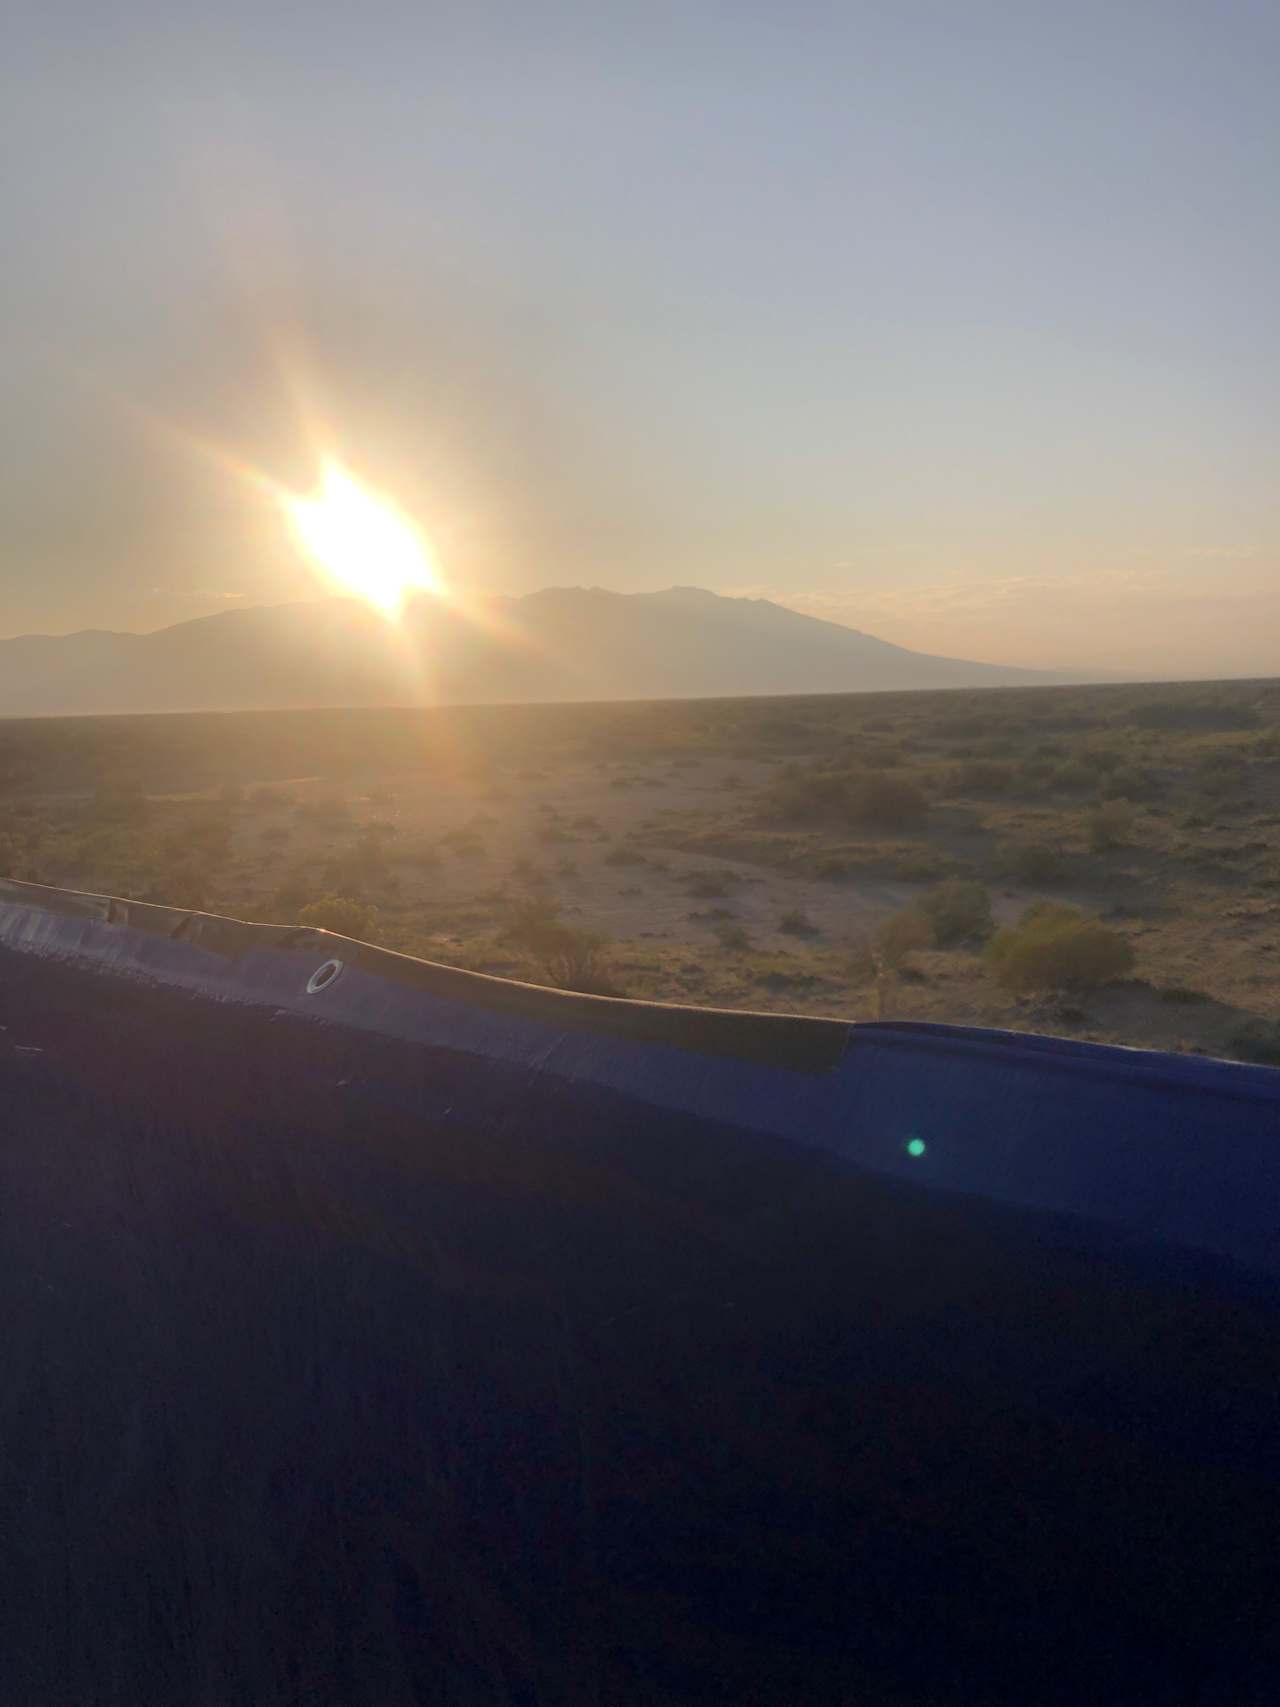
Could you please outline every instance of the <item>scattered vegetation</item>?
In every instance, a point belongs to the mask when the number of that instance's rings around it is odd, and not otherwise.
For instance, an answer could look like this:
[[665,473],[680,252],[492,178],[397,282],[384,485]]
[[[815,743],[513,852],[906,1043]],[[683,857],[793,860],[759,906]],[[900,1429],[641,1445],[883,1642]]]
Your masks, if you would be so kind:
[[298,909],[298,923],[311,928],[329,931],[361,941],[375,943],[380,940],[377,907],[349,897],[330,893]]
[[920,909],[931,923],[933,936],[938,946],[946,947],[983,938],[990,934],[993,922],[989,895],[984,885],[976,880],[953,878],[936,885],[920,900]]
[[838,770],[790,765],[763,790],[759,813],[765,821],[805,824],[836,824],[851,828],[900,831],[920,828],[928,816],[928,802],[921,789],[909,781],[872,771]]
[[901,968],[911,953],[933,947],[935,939],[933,924],[927,914],[914,907],[900,910],[883,923],[875,932],[872,941],[873,955],[886,966],[893,969]]
[[567,990],[602,995],[617,995],[604,942],[600,935],[568,925],[561,916],[560,904],[550,897],[530,896],[511,904],[500,938],[523,952],[534,980]]
[[999,867],[1005,874],[1020,883],[1028,885],[1052,884],[1060,881],[1065,874],[1066,864],[1062,850],[1054,844],[1040,840],[1026,841],[1010,841],[999,849]]
[[1100,853],[1124,846],[1130,841],[1133,825],[1133,814],[1131,809],[1124,801],[1116,799],[1097,807],[1088,814],[1086,821],[1086,832],[1088,845],[1091,852]]
[[1125,936],[1075,907],[1056,902],[1041,902],[1027,908],[1016,926],[1000,930],[987,949],[987,962],[998,983],[1015,992],[1084,990],[1108,984],[1130,972],[1134,963],[1134,951]]
[[1254,1018],[1237,1027],[1231,1034],[1229,1041],[1231,1053],[1246,1061],[1272,1066],[1280,1066],[1280,1021]]
[[[1027,1023],[1023,994],[1049,994],[1036,1019],[1075,1034],[1271,1061],[1280,1002],[1274,911],[1280,898],[1280,684],[1258,682],[649,704],[0,722],[0,874],[286,924],[306,919],[433,959],[589,990],[625,988],[644,996],[868,1017],[880,1002],[901,1017],[999,1025]],[[1058,909],[991,936],[1010,893]],[[1124,980],[1138,943],[1148,984]],[[1089,987],[1088,1007],[1054,993]]]

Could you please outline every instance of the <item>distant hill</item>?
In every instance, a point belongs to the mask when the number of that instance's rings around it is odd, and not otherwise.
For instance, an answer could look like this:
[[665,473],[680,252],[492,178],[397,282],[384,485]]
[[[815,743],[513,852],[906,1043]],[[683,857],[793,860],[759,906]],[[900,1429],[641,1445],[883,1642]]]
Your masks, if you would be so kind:
[[434,598],[419,598],[397,626],[387,624],[359,602],[337,599],[222,613],[144,634],[92,630],[61,636],[31,635],[0,641],[0,716],[404,704],[732,696],[1029,684],[1060,679],[1047,674],[916,653],[838,624],[803,615],[765,600],[723,597],[695,587],[624,595],[596,588],[550,588],[519,598],[491,599],[477,620]]

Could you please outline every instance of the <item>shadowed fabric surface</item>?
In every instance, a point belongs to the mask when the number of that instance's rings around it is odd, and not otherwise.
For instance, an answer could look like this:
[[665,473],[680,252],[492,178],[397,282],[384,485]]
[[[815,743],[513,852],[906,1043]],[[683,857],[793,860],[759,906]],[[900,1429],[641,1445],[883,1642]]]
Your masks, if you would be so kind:
[[[1112,1051],[909,1028],[824,1027],[770,1052],[770,1020],[707,1016],[680,1047],[680,1013],[493,991],[342,943],[282,941],[262,972],[241,941],[219,975],[199,946],[226,922],[164,923],[8,887],[0,898],[0,1344],[0,1692],[7,1703],[162,1704],[872,1702],[1270,1701],[1280,1672],[1275,1535],[1280,1532],[1276,1218],[1279,1074]],[[281,996],[330,954],[345,961],[326,1007]],[[1022,1129],[1039,1102],[1045,1139],[1037,1148]],[[1067,1166],[1073,1119],[1085,1168]]]

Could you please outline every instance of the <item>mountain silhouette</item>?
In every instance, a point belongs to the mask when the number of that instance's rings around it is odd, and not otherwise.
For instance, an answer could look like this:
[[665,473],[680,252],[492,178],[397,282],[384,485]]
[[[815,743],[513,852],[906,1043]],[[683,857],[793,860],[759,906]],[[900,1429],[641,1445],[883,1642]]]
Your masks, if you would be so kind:
[[518,598],[494,598],[464,614],[444,600],[422,596],[392,625],[358,601],[335,599],[224,612],[144,634],[89,630],[62,636],[28,635],[0,641],[0,716],[438,703],[473,703],[760,695],[1025,684],[1059,679],[1045,673],[922,654],[761,599],[724,597],[692,586],[625,595],[598,588],[549,588]]

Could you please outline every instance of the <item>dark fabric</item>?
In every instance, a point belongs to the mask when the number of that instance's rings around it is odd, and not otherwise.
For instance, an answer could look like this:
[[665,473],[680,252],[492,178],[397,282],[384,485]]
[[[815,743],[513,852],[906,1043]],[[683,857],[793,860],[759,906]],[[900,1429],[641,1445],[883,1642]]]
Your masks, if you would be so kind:
[[[663,1097],[411,1039],[0,949],[0,1698],[10,1707],[459,1703],[1142,1703],[1271,1701],[1279,1678],[1276,1535],[1280,1535],[1280,1308],[1267,1272],[1100,1220],[953,1189],[926,1169],[879,1170],[794,1133],[665,1106]],[[1179,1157],[1155,1122],[1136,1127],[1114,1053],[1028,1044],[1047,1102],[1089,1085],[1087,1149],[1111,1136],[1129,1159],[1177,1186]],[[1273,1178],[1233,1179],[1232,1110],[1267,1108],[1269,1077],[1187,1062],[1197,1075],[1200,1142],[1216,1145],[1219,1191],[1275,1195]],[[965,1097],[964,1036],[937,1035],[949,1079],[901,1073],[900,1105]],[[1025,1102],[991,1099],[987,1134],[997,1155],[1003,1118],[1025,1123]],[[882,1054],[874,1093],[895,1123],[891,1079]],[[929,1057],[929,1038],[896,1039],[900,1061]]]

